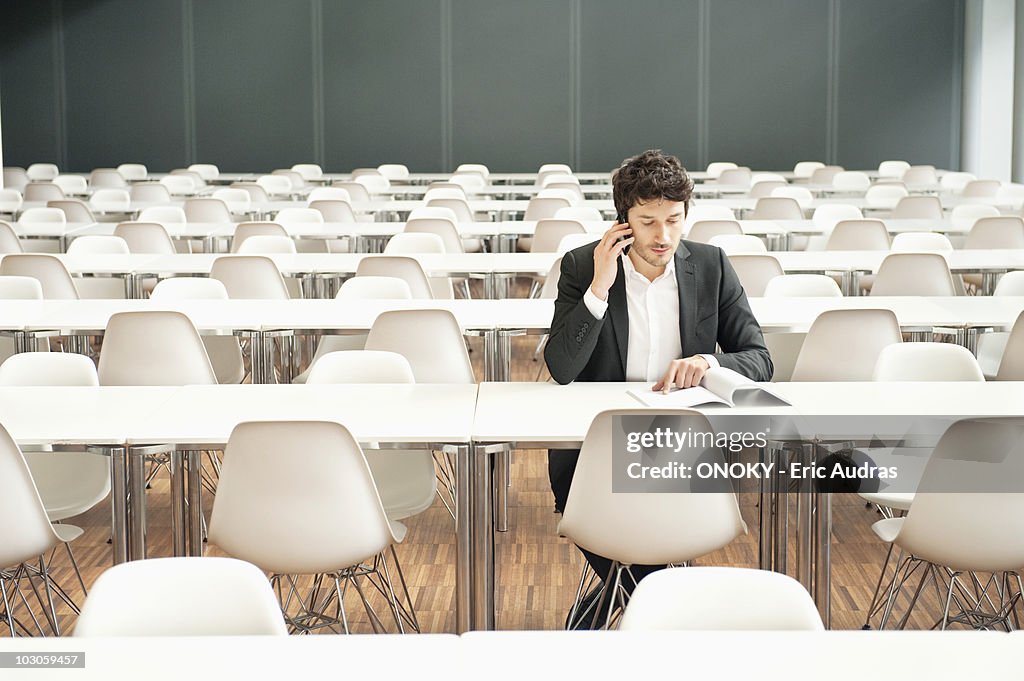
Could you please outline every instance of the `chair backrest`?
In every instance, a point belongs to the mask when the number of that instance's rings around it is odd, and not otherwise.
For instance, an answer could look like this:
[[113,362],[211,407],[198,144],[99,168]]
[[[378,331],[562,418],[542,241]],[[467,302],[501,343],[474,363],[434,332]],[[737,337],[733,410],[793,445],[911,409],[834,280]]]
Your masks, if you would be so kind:
[[968,231],[980,217],[996,217],[1000,216],[1000,210],[994,206],[983,204],[963,204],[952,207],[950,218],[952,224],[955,229]]
[[911,166],[905,170],[901,178],[904,183],[909,186],[912,185],[922,186],[929,185],[934,185],[938,183],[937,175],[934,166],[926,165],[920,165],[916,166]]
[[365,350],[350,350],[325,353],[317,360],[310,371],[306,384],[367,384],[391,383],[408,384],[415,382],[413,372],[408,360],[403,355],[393,352]]
[[955,571],[1001,572],[1018,570],[1024,559],[1024,496],[1017,481],[1024,479],[1024,420],[1020,417],[965,419],[953,423],[940,438],[928,460],[912,504],[895,540],[895,544],[911,555]]
[[573,184],[578,188],[580,185],[579,180],[574,175],[562,173],[556,173],[552,174],[545,174],[540,185],[543,188],[547,188],[554,184]]
[[754,235],[740,234],[720,234],[711,238],[708,243],[721,249],[728,255],[748,253],[766,253],[767,249],[766,245],[762,239]]
[[316,187],[307,195],[307,202],[310,203],[321,200],[334,200],[347,202],[351,202],[351,196],[347,190],[340,187]]
[[0,512],[6,520],[0,527],[0,564],[11,567],[35,559],[61,543],[51,525],[22,453],[6,429],[0,424]]
[[51,181],[57,177],[59,173],[59,169],[57,165],[50,163],[34,163],[28,166],[26,173],[30,181]]
[[132,185],[129,190],[130,199],[135,202],[167,202],[171,201],[171,194],[166,186],[158,182],[142,182]]
[[765,298],[778,297],[842,297],[842,292],[835,280],[828,276],[816,274],[791,274],[773,277],[766,286],[763,294]]
[[435,186],[430,186],[424,194],[423,201],[428,202],[434,199],[458,199],[465,200],[467,196],[463,188],[457,185],[443,187]]
[[956,295],[954,283],[946,260],[941,253],[892,253],[884,258],[875,275],[875,279],[871,289],[871,296],[951,296]]
[[283,226],[275,222],[259,221],[261,222],[243,222],[238,224],[235,228],[232,240],[230,252],[237,253],[244,242],[249,238],[256,236],[278,236],[289,237],[288,232]]
[[137,182],[145,180],[148,175],[148,169],[144,164],[134,163],[123,163],[117,166],[117,170],[126,181]]
[[814,198],[810,190],[804,187],[786,185],[788,186],[774,188],[769,196],[778,197],[791,198],[796,200],[802,209],[809,209]]
[[422,267],[418,261],[411,257],[386,255],[384,256],[363,257],[357,266],[356,276],[389,276],[401,278],[408,283],[413,299],[433,299],[433,293],[428,279]]
[[270,174],[272,175],[263,175],[257,178],[256,182],[269,196],[274,197],[289,196],[293,191],[292,181],[288,176]]
[[212,198],[223,201],[227,207],[230,213],[244,213],[250,210],[252,199],[249,192],[243,188],[233,187],[223,187],[213,191]]
[[965,197],[983,197],[994,198],[998,196],[1001,186],[1001,182],[997,180],[972,180],[962,188],[961,195]]
[[454,221],[442,218],[414,218],[405,223],[404,231],[408,233],[424,233],[437,235],[441,238],[446,253],[463,253],[464,249],[458,229]]
[[233,429],[226,448],[209,527],[209,540],[231,555],[252,562],[264,570],[280,574],[333,573],[371,558],[395,541],[363,452],[349,430],[339,423],[315,421],[242,422]]
[[293,191],[298,191],[302,190],[307,186],[306,181],[302,174],[296,171],[289,169],[274,169],[271,174],[274,176],[286,177],[289,181]]
[[18,167],[3,167],[3,179],[2,186],[11,189],[21,192],[30,180],[24,168]]
[[787,182],[783,181],[762,180],[753,183],[747,195],[750,198],[756,199],[771,196],[776,189],[786,188],[790,186]]
[[137,219],[141,222],[154,222],[162,224],[185,224],[187,221],[183,208],[176,206],[156,206],[144,208],[140,213]]
[[0,275],[0,300],[40,300],[44,298],[42,286],[39,280],[33,277],[14,275]]
[[718,179],[721,175],[723,171],[730,169],[734,169],[738,167],[736,163],[730,162],[712,162],[707,165],[706,172],[709,179]]
[[174,386],[194,384],[217,384],[217,379],[201,338],[191,320],[179,311],[146,311],[116,312],[108,321],[98,364],[100,385],[127,386],[157,385]]
[[591,221],[600,221],[604,218],[598,208],[591,206],[571,206],[558,209],[554,217],[558,219],[576,220],[584,222]]
[[725,168],[720,174],[716,180],[717,184],[745,187],[749,187],[751,184],[752,174],[749,168]]
[[902,184],[879,184],[869,187],[866,191],[864,197],[865,203],[868,207],[893,210],[901,200],[909,195],[907,190]]
[[455,172],[476,172],[482,175],[486,178],[489,177],[489,170],[487,166],[482,164],[466,163],[458,165]]
[[838,190],[866,192],[871,185],[871,181],[867,174],[859,171],[842,171],[834,175],[832,179],[832,187]]
[[368,190],[365,185],[354,181],[342,181],[332,183],[332,186],[342,188],[348,191],[352,202],[369,202],[371,197]]
[[172,277],[158,281],[149,298],[155,301],[167,301],[189,299],[229,299],[228,293],[222,281],[205,277]]
[[302,177],[304,181],[319,180],[323,175],[322,167],[316,164],[302,163],[304,164],[295,164],[289,169],[292,171],[297,173]]
[[247,238],[240,244],[235,252],[239,254],[292,254],[297,252],[295,241],[290,236],[272,235],[255,235]]
[[107,235],[84,235],[74,239],[68,247],[67,252],[70,255],[93,254],[130,254],[129,244],[119,236]]
[[812,324],[802,346],[791,376],[791,381],[871,381],[878,357],[883,348],[894,343],[903,342],[897,318],[890,309],[843,309],[825,311],[818,316]]
[[803,210],[796,199],[785,197],[765,197],[757,200],[755,207],[748,219],[757,220],[800,220],[804,219]]
[[90,198],[89,204],[94,210],[103,211],[115,211],[126,212],[130,210],[131,204],[131,196],[128,190],[124,189],[109,188],[96,190]]
[[394,299],[413,299],[412,293],[409,285],[406,280],[397,277],[364,275],[350,278],[344,281],[340,287],[335,297],[338,300]]
[[465,199],[455,198],[449,198],[447,199],[431,199],[426,202],[427,207],[442,207],[451,209],[455,213],[458,222],[474,222],[474,217],[468,203]]
[[14,213],[20,210],[23,203],[23,199],[20,191],[12,188],[0,188],[0,213]]
[[270,200],[270,197],[266,190],[257,182],[234,182],[229,187],[243,189],[249,194],[251,202],[266,202]]
[[766,254],[755,254],[751,255],[736,255],[728,257],[747,296],[752,297],[759,297],[763,295],[769,281],[773,278],[784,274],[784,270],[779,262],[774,256]]
[[944,215],[940,199],[936,196],[914,196],[902,197],[893,209],[891,217],[895,219],[925,219],[942,220]]
[[996,380],[1009,380],[1024,381],[1024,312],[1021,312],[1011,329],[996,375]]
[[460,185],[465,190],[481,190],[487,185],[487,179],[481,174],[473,172],[456,172],[449,179],[449,183]]
[[61,260],[51,255],[32,253],[5,254],[0,262],[0,275],[12,275],[32,277],[39,281],[45,299],[66,299],[77,300],[79,296],[73,281],[67,269]]
[[575,234],[585,234],[586,230],[582,223],[576,220],[557,218],[547,218],[538,221],[535,229],[530,251],[539,253],[546,252],[556,252],[562,240],[566,235]]
[[571,205],[583,199],[582,192],[578,185],[570,185],[572,188],[556,185],[563,185],[566,183],[548,183],[550,184],[538,192],[534,198],[540,199],[551,198],[561,198],[569,201]]
[[1024,270],[1017,270],[1019,271],[1008,272],[1002,275],[999,279],[993,292],[993,296],[1024,296]]
[[409,213],[407,220],[422,218],[435,219],[445,219],[454,223],[458,222],[455,212],[449,208],[434,206],[421,206],[412,209]]
[[443,239],[440,235],[430,232],[417,233],[411,232],[402,232],[390,237],[383,251],[386,255],[414,254],[419,253],[433,253],[442,254],[448,252]]
[[231,213],[225,201],[218,198],[192,198],[185,201],[184,208],[187,222],[214,223],[232,223]]
[[825,167],[824,163],[816,161],[802,161],[796,163],[793,170],[794,177],[804,179],[809,179],[815,170]]
[[826,165],[815,169],[809,179],[809,184],[820,185],[831,185],[835,176],[839,173],[844,171],[844,167],[832,165]]
[[940,187],[944,190],[948,191],[961,192],[967,184],[976,179],[976,176],[971,173],[963,172],[946,172],[939,180]]
[[706,205],[698,203],[694,203],[688,210],[684,224],[684,227],[688,227],[699,221],[712,220],[737,220],[736,216],[732,210],[726,206],[714,205]]
[[378,165],[377,169],[379,173],[391,182],[398,181],[408,181],[410,172],[407,166],[403,164],[388,163]]
[[233,636],[288,635],[287,627],[272,587],[263,572],[252,564],[231,558],[213,557],[172,557],[122,563],[106,569],[91,587],[75,626],[74,637],[195,636]]
[[366,341],[365,349],[396,352],[406,357],[412,367],[417,383],[475,383],[475,378],[462,331],[454,315],[447,310],[433,309],[416,310],[395,310],[381,313],[374,322]]
[[569,251],[591,243],[600,239],[602,235],[588,232],[580,234],[569,234],[562,237],[557,248],[556,253],[562,255]]
[[712,238],[721,235],[742,235],[743,231],[738,221],[731,219],[713,219],[711,220],[702,220],[692,223],[686,235],[687,240],[703,243],[709,243]]
[[340,200],[328,200],[320,199],[309,202],[308,207],[321,213],[324,222],[335,223],[353,223],[358,221],[349,201]]
[[62,189],[65,195],[85,195],[88,191],[88,185],[85,177],[80,175],[59,175],[51,181]]
[[60,209],[65,215],[66,221],[70,223],[85,223],[87,224],[95,222],[95,218],[89,208],[83,201],[76,199],[63,199],[65,200],[48,201],[46,207]]
[[825,246],[825,250],[881,250],[886,251],[890,249],[889,235],[884,222],[873,219],[851,219],[840,221],[836,223]]
[[965,241],[963,248],[968,249],[1024,249],[1024,219],[1017,216],[999,216],[997,217],[983,217],[976,220]]
[[213,164],[208,164],[196,163],[188,166],[187,170],[198,174],[202,179],[205,182],[216,180],[219,176],[219,170],[217,166]]
[[559,209],[571,206],[572,201],[564,197],[533,197],[528,203],[524,219],[534,221],[546,218],[553,218],[555,214]]
[[864,219],[861,210],[855,206],[848,204],[827,204],[817,207],[814,211],[811,219],[815,226],[819,227],[825,232],[830,234],[838,222],[845,220],[857,220]]
[[197,189],[196,181],[192,175],[168,175],[161,178],[159,181],[168,191],[173,196],[186,196],[194,194]]
[[880,177],[895,178],[901,178],[907,169],[911,167],[908,162],[901,160],[887,160],[881,162],[878,167],[878,173]]
[[65,352],[26,352],[13,355],[0,364],[0,386],[99,386],[97,367],[90,358],[81,354]]
[[687,567],[659,570],[646,575],[633,591],[620,622],[620,631],[702,630],[763,631],[781,630],[824,631],[824,626],[813,599],[800,583],[787,575],[768,570],[730,567]]
[[375,174],[371,174],[361,175],[352,179],[355,183],[364,186],[369,194],[379,194],[387,191],[390,187],[390,181],[380,173],[375,171]]
[[544,299],[555,299],[557,296],[557,288],[560,275],[560,270],[562,261],[562,257],[558,257],[553,263],[546,276],[543,285],[539,294],[539,298]]
[[44,207],[28,208],[22,213],[19,219],[20,223],[67,223],[67,218],[64,212],[58,208]]
[[290,296],[284,280],[277,266],[271,258],[261,255],[229,255],[216,258],[211,268],[210,277],[222,281],[231,299],[262,299],[287,300]]
[[894,235],[891,245],[891,249],[893,253],[922,252],[933,252],[948,253],[954,250],[949,238],[943,234],[932,232],[905,232]]
[[873,381],[984,381],[985,377],[977,360],[971,352],[964,347],[950,343],[920,342],[906,342],[887,346],[881,351],[874,370]]
[[91,171],[88,184],[94,188],[122,188],[127,187],[127,182],[125,178],[118,169],[112,168],[98,168]]
[[727,483],[728,491],[691,491],[685,482],[676,480],[653,483],[640,492],[616,490],[613,482],[616,471],[620,470],[615,452],[619,441],[633,432],[654,432],[656,428],[669,428],[673,431],[690,433],[679,452],[673,453],[674,448],[648,449],[651,465],[665,465],[676,462],[694,466],[697,459],[711,463],[724,462],[722,451],[713,446],[694,445],[714,432],[705,415],[689,410],[667,410],[624,409],[600,412],[594,419],[584,439],[559,528],[559,534],[567,537],[582,548],[627,565],[651,565],[686,562],[720,548],[745,532],[736,497]]
[[51,182],[30,182],[24,187],[23,194],[25,201],[38,201],[61,200],[66,198],[62,189],[57,185]]
[[19,253],[23,252],[23,248],[17,235],[10,223],[0,220],[0,254],[15,253]]
[[286,227],[292,224],[323,224],[325,220],[323,214],[316,209],[295,207],[296,208],[286,208],[277,212],[273,221]]

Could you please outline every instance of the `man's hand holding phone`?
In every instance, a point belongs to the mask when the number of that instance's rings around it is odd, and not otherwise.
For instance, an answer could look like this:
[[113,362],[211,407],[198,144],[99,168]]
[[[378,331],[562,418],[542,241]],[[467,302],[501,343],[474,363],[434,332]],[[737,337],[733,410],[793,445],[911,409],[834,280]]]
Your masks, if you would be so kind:
[[620,254],[626,251],[633,241],[632,231],[627,222],[616,222],[603,236],[594,251],[594,277],[590,289],[599,300],[607,301],[608,293],[617,276],[618,260]]

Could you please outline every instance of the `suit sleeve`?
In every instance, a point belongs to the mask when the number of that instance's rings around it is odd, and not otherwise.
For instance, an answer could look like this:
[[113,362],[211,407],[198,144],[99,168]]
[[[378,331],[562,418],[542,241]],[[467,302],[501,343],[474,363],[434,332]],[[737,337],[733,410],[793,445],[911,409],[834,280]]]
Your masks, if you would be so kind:
[[723,251],[719,250],[722,278],[720,287],[717,341],[723,352],[714,355],[722,367],[729,368],[756,381],[770,381],[775,369],[764,341],[762,331],[752,312],[737,274]]
[[583,282],[574,251],[569,251],[563,256],[554,313],[544,354],[546,364],[552,377],[560,384],[565,385],[575,380],[589,361],[596,346],[601,328],[607,318],[598,319],[593,316],[582,299],[592,280],[592,275]]

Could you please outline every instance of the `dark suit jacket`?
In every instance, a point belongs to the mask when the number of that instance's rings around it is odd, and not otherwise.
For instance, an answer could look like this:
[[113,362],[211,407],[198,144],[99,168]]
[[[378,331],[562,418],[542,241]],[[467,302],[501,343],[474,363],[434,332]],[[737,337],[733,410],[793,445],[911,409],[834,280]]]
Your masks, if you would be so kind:
[[[773,365],[760,328],[751,311],[738,277],[722,250],[714,246],[683,240],[675,253],[675,268],[679,291],[681,344],[683,358],[698,354],[713,354],[721,365],[757,381],[769,381],[773,373]],[[625,279],[622,263],[618,262],[618,274],[609,292],[608,308],[603,320],[594,319],[582,298],[593,281],[595,242],[568,252],[563,257],[554,314],[544,358],[553,378],[562,385],[575,381],[624,381],[628,341],[628,320]],[[716,342],[722,351],[716,353]]]

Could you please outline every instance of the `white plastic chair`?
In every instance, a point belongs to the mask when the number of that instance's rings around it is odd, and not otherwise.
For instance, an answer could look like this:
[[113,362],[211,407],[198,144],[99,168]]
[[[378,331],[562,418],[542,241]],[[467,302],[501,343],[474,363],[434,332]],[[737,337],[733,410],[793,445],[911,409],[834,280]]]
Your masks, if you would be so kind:
[[195,194],[197,187],[195,181],[191,176],[185,175],[168,175],[161,178],[159,181],[168,191],[173,196],[189,196]]
[[0,188],[0,213],[6,213],[13,214],[20,210],[23,203],[23,199],[21,193],[17,189],[9,188]]
[[931,232],[905,232],[894,235],[890,247],[892,252],[897,253],[929,252],[948,253],[954,250],[949,238],[943,234]]
[[531,252],[556,252],[563,238],[568,235],[577,234],[586,234],[586,229],[579,221],[559,218],[538,220],[531,245]]
[[[721,548],[748,531],[741,517],[736,495],[731,491],[693,493],[684,485],[654,487],[659,493],[613,491],[613,471],[618,470],[613,460],[618,419],[629,420],[650,432],[659,425],[671,427],[675,432],[713,433],[706,416],[690,410],[666,410],[622,409],[604,411],[595,416],[584,439],[558,532],[582,548],[612,561],[611,580],[603,574],[605,598],[623,603],[631,577],[629,566],[686,563]],[[695,461],[698,456],[707,461],[725,460],[720,449],[684,446],[680,452],[661,463]],[[570,615],[570,620],[577,620],[578,601]],[[583,593],[584,571],[578,592]]]
[[144,181],[148,176],[148,170],[145,165],[136,163],[124,163],[117,166],[117,170],[126,181],[133,182],[137,182]]
[[972,180],[963,187],[961,192],[961,196],[971,198],[994,198],[998,197],[1001,186],[1001,182],[997,180]]
[[74,637],[199,636],[286,636],[288,631],[279,605],[267,577],[255,566],[240,560],[218,557],[171,557],[128,562],[110,567],[99,576],[85,601],[75,627]]
[[60,208],[40,207],[26,209],[21,215],[19,221],[24,224],[43,223],[67,223],[67,219],[65,214]]
[[68,255],[105,254],[116,254],[127,255],[131,252],[127,243],[124,239],[118,236],[106,235],[84,235],[74,239],[67,248]]
[[929,165],[919,165],[917,166],[911,166],[905,170],[901,178],[908,187],[913,186],[932,186],[938,183],[938,180],[935,168]]
[[814,169],[809,179],[809,183],[815,185],[832,185],[834,177],[839,173],[844,171],[843,166],[829,165]]
[[180,312],[147,310],[115,313],[108,321],[98,364],[100,385],[142,386],[147,385],[176,386],[195,384],[217,384],[217,379],[202,341],[191,320]]
[[89,205],[93,210],[108,212],[129,212],[131,205],[131,197],[128,190],[112,188],[110,189],[100,189],[94,192],[89,201]]
[[397,277],[406,281],[414,299],[433,299],[434,293],[429,281],[420,263],[412,257],[385,255],[381,256],[363,257],[357,266],[356,277],[365,276],[374,276]]
[[[282,594],[290,589],[286,575],[327,574],[334,583],[336,605],[345,608],[340,581],[354,582],[356,575],[374,571],[381,581],[399,630],[404,631],[404,621],[388,569],[378,570],[381,561],[386,561],[385,550],[402,539],[391,525],[385,513],[365,457],[351,433],[340,423],[307,421],[243,422],[234,428],[227,446],[210,523],[209,540],[233,556],[251,562],[271,574],[271,584],[278,584]],[[284,613],[291,627],[309,631],[310,608],[304,608],[298,613]],[[385,627],[368,605],[360,589],[352,589],[360,594],[375,632]],[[328,620],[349,631],[348,616]]]
[[958,230],[969,230],[978,219],[985,217],[996,217],[1000,216],[1000,211],[994,206],[982,204],[962,204],[957,206],[953,207],[950,217],[953,227]]
[[96,168],[91,171],[88,182],[89,186],[94,189],[103,188],[124,188],[128,186],[126,179],[117,168]]
[[843,191],[858,192],[866,192],[871,185],[871,181],[867,174],[859,171],[843,171],[836,174],[832,180],[832,185],[834,189]]
[[169,203],[172,199],[171,194],[166,186],[158,182],[142,182],[131,185],[129,192],[131,201],[136,202]]
[[34,163],[28,166],[26,173],[30,181],[37,182],[50,182],[56,178],[59,174],[59,170],[57,165],[50,163]]
[[724,170],[733,169],[738,167],[736,163],[730,162],[710,162],[706,169],[706,173],[709,179],[718,179]]
[[635,589],[624,612],[620,626],[621,631],[659,631],[674,630],[721,631],[825,631],[816,606],[808,591],[792,577],[772,571],[731,567],[682,567],[656,571],[643,578]]
[[184,201],[184,210],[187,222],[194,223],[216,223],[220,224],[231,223],[233,219],[230,211],[225,201],[218,198],[191,198]]
[[556,253],[562,255],[569,251],[594,242],[599,240],[603,235],[589,232],[581,234],[569,234],[562,237],[557,248]]
[[25,169],[20,167],[13,167],[5,166],[2,171],[2,186],[11,189],[21,192],[30,181]]
[[742,254],[729,256],[729,260],[735,270],[744,291],[748,297],[760,297],[764,295],[765,288],[771,279],[784,274],[781,264],[775,257],[769,254]]
[[319,180],[323,178],[323,171],[320,165],[305,163],[303,164],[295,164],[289,169],[297,173],[307,182]]
[[25,201],[38,201],[61,200],[67,197],[58,185],[48,182],[31,182],[24,187],[23,196]]
[[709,243],[712,238],[723,235],[730,235],[739,236],[744,234],[740,225],[736,220],[728,219],[722,219],[720,220],[702,220],[692,223],[686,235],[686,240],[704,243]]
[[157,206],[144,208],[138,216],[138,221],[143,222],[154,222],[162,224],[183,224],[187,222],[186,216],[183,209],[178,206]]
[[895,184],[879,184],[869,187],[866,191],[864,195],[865,204],[870,208],[893,210],[903,198],[909,195],[908,191],[904,186]]
[[310,192],[307,197],[308,204],[312,204],[312,202],[325,200],[330,201],[343,201],[347,203],[351,202],[351,196],[347,190],[339,187],[317,187]]
[[717,184],[742,187],[747,187],[751,186],[752,176],[750,169],[741,167],[723,169],[715,182]]
[[43,293],[44,299],[57,299],[76,300],[80,298],[74,282],[62,261],[52,255],[31,253],[6,254],[0,261],[0,275],[6,276],[11,275],[32,277],[40,282]]
[[211,266],[210,277],[222,281],[231,299],[253,299],[286,300],[291,298],[288,288],[275,262],[268,257],[261,255],[229,255],[216,258]]
[[534,197],[528,202],[526,211],[523,219],[529,221],[535,221],[546,218],[553,218],[558,210],[563,208],[570,207],[573,203],[570,199],[563,197]]
[[946,260],[941,253],[914,253],[892,253],[884,258],[877,271],[871,290],[871,296],[956,296],[955,285]]
[[429,233],[441,237],[446,253],[463,253],[464,249],[456,223],[452,220],[440,218],[414,218],[406,222],[404,231],[408,233]]
[[774,277],[768,281],[763,294],[765,298],[780,297],[842,297],[842,293],[837,283],[831,277],[815,274],[790,274]]
[[1022,312],[1016,320],[1008,336],[995,378],[1000,381],[1011,380],[1024,381],[1024,312]]
[[964,243],[963,249],[1024,249],[1024,219],[1017,216],[999,216],[995,217],[981,217],[976,220]]
[[91,224],[96,221],[94,216],[88,206],[82,201],[78,199],[63,199],[65,200],[48,201],[46,207],[49,208],[56,208],[64,212],[67,223]]
[[0,255],[11,253],[23,253],[23,248],[17,235],[10,223],[0,220]]
[[232,188],[242,189],[248,193],[251,202],[269,202],[270,196],[262,186],[256,182],[234,182],[229,186]]
[[355,183],[363,185],[371,195],[385,193],[390,187],[390,181],[381,174],[377,173],[376,175],[362,175],[353,179]]
[[343,181],[331,183],[333,187],[337,187],[345,189],[349,194],[351,198],[351,202],[366,202],[370,201],[370,195],[365,185],[354,181]]
[[936,196],[908,196],[899,200],[897,204],[892,211],[891,218],[896,219],[920,219],[943,220],[943,211],[940,199]]
[[557,219],[577,220],[582,222],[597,221],[602,221],[603,217],[599,209],[592,206],[571,206],[558,209],[553,217]]
[[408,167],[402,164],[389,163],[379,165],[377,169],[379,173],[391,182],[404,182],[408,180],[410,175]]
[[262,175],[256,181],[259,186],[264,189],[268,196],[274,198],[287,197],[291,195],[293,191],[292,182],[287,176],[277,175]]
[[59,175],[51,181],[62,189],[65,195],[84,195],[88,193],[89,188],[85,177],[80,175]]
[[233,187],[225,187],[215,190],[212,195],[212,199],[223,201],[231,214],[243,214],[250,210],[252,200],[249,192],[244,189]]
[[429,202],[435,199],[455,199],[466,200],[467,196],[461,185],[455,185],[451,187],[440,187],[432,186],[428,188],[423,197],[424,202]]
[[475,221],[473,213],[465,199],[453,198],[441,199],[433,198],[426,202],[426,207],[441,207],[451,209],[455,214],[458,222],[471,222]]
[[455,172],[475,172],[480,174],[487,178],[489,177],[489,170],[487,166],[482,164],[466,163],[458,165]]
[[790,186],[787,182],[781,181],[762,180],[753,183],[747,193],[748,198],[756,199],[768,197],[777,189],[786,188]]
[[825,167],[825,164],[817,161],[802,161],[796,163],[793,170],[794,177],[802,179],[809,179],[817,169]]
[[757,200],[754,210],[750,214],[749,219],[754,220],[804,220],[804,213],[799,203],[796,199],[785,197],[765,197]]
[[197,163],[188,166],[187,170],[198,174],[204,182],[209,182],[215,180],[219,177],[219,170],[217,166],[212,164],[207,164]]
[[980,367],[973,354],[963,346],[947,343],[919,342],[907,342],[891,345],[883,349],[879,355],[872,380],[880,381],[985,381]]
[[900,160],[887,160],[880,163],[878,167],[878,173],[880,177],[891,178],[901,178],[907,169],[911,167],[908,162]]
[[825,246],[825,250],[879,250],[888,251],[890,247],[889,235],[885,225],[881,220],[867,219],[846,219],[836,223]]
[[444,241],[440,235],[433,233],[421,233],[401,232],[391,237],[382,252],[386,255],[398,255],[424,253],[434,253],[439,254],[447,252],[445,246]]
[[846,309],[840,310],[828,310],[820,314],[812,324],[803,343],[791,376],[791,381],[868,381],[872,380],[878,356],[886,346],[902,342],[902,334],[895,314],[889,309]]
[[696,201],[688,210],[684,224],[684,229],[687,229],[697,222],[708,220],[728,220],[735,221],[737,218],[733,211],[727,207],[716,205],[703,205]]
[[289,238],[287,230],[281,225],[275,222],[259,221],[261,222],[244,222],[240,223],[235,227],[232,239],[230,253],[240,253],[240,249],[247,239],[257,236],[279,236]]
[[274,176],[286,177],[289,181],[294,192],[298,192],[304,190],[307,186],[305,177],[299,172],[289,169],[274,169],[271,174]]
[[814,198],[810,191],[806,187],[792,186],[786,186],[773,189],[770,196],[789,198],[795,199],[802,209],[806,210],[810,208]]
[[308,207],[321,213],[323,217],[324,222],[335,223],[354,223],[358,221],[357,217],[354,212],[351,205],[348,201],[318,199],[309,203]]
[[738,234],[720,234],[711,238],[707,243],[722,249],[728,255],[734,255],[748,253],[767,253],[767,247],[762,239],[754,235]]
[[447,310],[433,309],[395,310],[382,312],[374,322],[366,341],[365,350],[382,350],[402,354],[410,363],[417,383],[476,383],[462,331],[453,314]]
[[[562,183],[553,183],[537,193],[534,199],[560,198],[569,201],[571,206],[582,199],[582,193],[578,186],[574,185],[575,189],[558,188],[552,185]],[[553,216],[554,212],[550,214]]]
[[39,280],[33,277],[16,275],[2,275],[0,278],[0,300],[43,300],[43,295],[42,285]]
[[293,254],[297,252],[295,241],[291,237],[278,235],[253,235],[244,240],[238,247],[235,252],[239,254],[262,254],[266,255],[271,254]]

